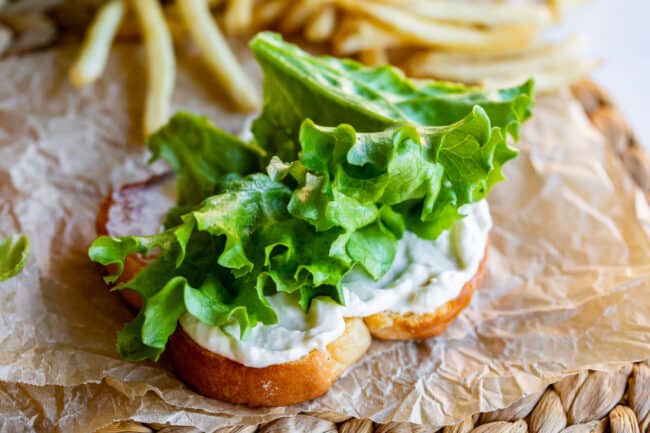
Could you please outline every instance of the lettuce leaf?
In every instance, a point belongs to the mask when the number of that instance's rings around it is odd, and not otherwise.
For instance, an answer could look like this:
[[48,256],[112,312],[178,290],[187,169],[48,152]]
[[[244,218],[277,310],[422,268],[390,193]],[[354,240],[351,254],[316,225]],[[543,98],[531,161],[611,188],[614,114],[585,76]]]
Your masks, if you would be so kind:
[[[425,238],[434,239],[462,216],[457,209],[467,204],[478,201],[486,197],[492,186],[503,178],[502,166],[517,155],[517,150],[508,145],[500,129],[492,126],[489,117],[483,108],[477,105],[467,117],[451,125],[439,127],[397,126],[379,132],[365,133],[357,132],[348,124],[333,128],[316,126],[310,119],[303,122],[299,135],[301,146],[300,163],[304,167],[295,178],[299,185],[292,196],[288,209],[292,215],[310,222],[320,231],[338,226],[348,231],[355,231],[375,221],[380,213],[380,208],[391,209],[392,225],[398,218],[399,224]],[[270,164],[277,167],[277,159]]]
[[125,359],[158,359],[181,316],[187,312],[203,322],[217,327],[235,319],[239,324],[242,338],[257,323],[271,324],[277,322],[277,316],[265,297],[265,290],[298,293],[302,307],[307,309],[316,296],[328,296],[340,303],[344,301],[339,283],[350,266],[329,255],[329,246],[341,234],[340,230],[318,232],[306,222],[293,219],[287,210],[291,190],[263,174],[254,174],[246,177],[230,176],[222,183],[223,192],[205,200],[194,210],[182,216],[182,223],[159,234],[150,236],[98,237],[89,248],[90,259],[105,266],[115,265],[116,272],[105,277],[107,282],[116,282],[123,271],[126,258],[133,253],[152,258],[151,262],[133,278],[116,286],[114,290],[131,289],[139,293],[144,301],[144,307],[137,317],[122,330],[118,337],[118,351]]
[[254,278],[240,278],[252,273],[254,262],[262,262],[254,254],[259,251],[250,241],[250,237],[258,228],[274,223],[277,219],[287,218],[286,207],[289,197],[289,189],[261,174],[254,174],[244,178],[230,175],[223,184],[223,193],[205,199],[197,209],[182,216],[182,223],[159,234],[150,236],[99,237],[90,245],[89,256],[92,260],[105,266],[116,265],[116,272],[105,277],[107,282],[116,282],[122,273],[126,258],[133,253],[149,258],[156,251],[155,258],[133,278],[116,286],[115,290],[130,289],[139,293],[144,301],[144,307],[135,321],[122,330],[118,339],[118,349],[121,355],[128,359],[158,358],[181,315],[187,311],[209,324],[220,325],[233,318],[237,319],[243,332],[256,324],[258,320],[264,323],[275,323],[277,316],[264,297],[263,286],[257,285]]
[[162,157],[175,169],[177,177],[177,206],[185,207],[197,204],[206,197],[214,194],[218,183],[226,174],[235,173],[243,175],[259,170],[258,159],[266,154],[263,150],[215,127],[207,118],[184,112],[180,112],[174,115],[167,124],[148,138],[147,143],[152,153],[152,161]]
[[343,295],[341,289],[340,282],[349,269],[349,265],[337,257],[330,255],[329,251],[332,244],[341,234],[341,230],[335,229],[318,232],[308,223],[300,219],[290,218],[284,221],[268,226],[256,239],[256,245],[264,245],[264,270],[259,277],[261,282],[267,280],[271,283],[273,292],[299,293],[301,306],[307,311],[312,299],[318,296],[328,296],[338,303],[343,303]]
[[294,45],[287,43],[277,34],[266,32],[257,34],[250,46],[264,73],[264,105],[262,113],[255,121],[252,129],[258,144],[284,160],[296,160],[299,149],[298,133],[302,121],[308,118],[321,125],[334,126],[344,123],[350,124],[358,131],[365,132],[380,131],[396,124],[405,123],[426,126],[442,126],[457,122],[469,115],[476,105],[481,106],[491,120],[493,127],[501,128],[504,134],[518,139],[519,125],[532,115],[533,83],[529,81],[517,87],[487,92],[479,88],[441,82],[429,81],[417,84],[406,78],[400,70],[391,66],[367,67],[350,60],[341,60],[329,57],[314,57]]
[[242,177],[233,173],[220,180],[218,194],[209,197],[180,217],[180,223],[155,236],[99,237],[88,250],[91,259],[106,266],[116,265],[117,272],[106,277],[107,282],[116,282],[129,255],[151,256],[157,250],[157,256],[131,280],[117,285],[116,290],[128,288],[137,291],[145,301],[143,310],[133,322],[125,327],[118,338],[119,352],[128,359],[159,358],[181,315],[188,313],[209,325],[220,326],[234,320],[238,321],[242,339],[256,323],[273,324],[278,318],[264,295],[278,292],[295,293],[305,310],[316,296],[327,296],[339,303],[344,302],[340,281],[357,264],[373,278],[380,279],[394,262],[398,240],[406,229],[434,238],[460,216],[458,207],[484,197],[494,182],[499,179],[501,165],[517,154],[506,143],[498,128],[492,128],[484,110],[478,106],[462,121],[443,127],[421,127],[403,125],[372,133],[357,132],[349,125],[322,127],[307,119],[303,122],[299,136],[302,150],[300,159],[287,164],[275,157],[268,166],[269,175],[257,173]]
[[30,247],[29,238],[25,235],[13,235],[4,239],[0,239],[0,281],[4,281],[20,273],[23,269],[29,255]]
[[[114,290],[133,289],[145,300],[142,310],[118,335],[118,350],[126,359],[158,359],[182,314],[189,314],[212,327],[237,322],[241,339],[257,324],[274,324],[279,318],[265,297],[280,292],[292,294],[306,311],[316,296],[326,296],[340,304],[344,303],[341,281],[354,266],[363,269],[374,279],[380,279],[393,264],[399,240],[407,229],[423,238],[434,239],[461,217],[460,207],[484,198],[495,184],[503,179],[502,166],[518,154],[507,142],[518,137],[519,124],[532,115],[532,83],[494,93],[447,83],[429,82],[414,84],[392,67],[368,68],[351,61],[312,56],[274,35],[263,32],[250,44],[265,73],[265,106],[253,127],[256,144],[246,143],[214,127],[206,119],[181,112],[148,140],[154,159],[162,157],[174,167],[178,176],[178,206],[169,213],[164,232],[148,236],[100,237],[90,246],[89,258],[104,265],[115,265],[116,272],[106,277],[107,282],[118,282],[127,257],[135,253],[148,258],[148,265],[133,278],[116,286]],[[264,174],[261,162],[268,162]]]

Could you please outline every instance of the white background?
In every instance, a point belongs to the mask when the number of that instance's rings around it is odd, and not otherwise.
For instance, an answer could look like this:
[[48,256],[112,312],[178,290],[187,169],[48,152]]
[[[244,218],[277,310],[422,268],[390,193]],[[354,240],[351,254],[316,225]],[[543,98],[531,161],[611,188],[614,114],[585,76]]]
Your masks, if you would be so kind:
[[650,0],[593,0],[571,12],[566,18],[562,31],[568,33],[583,32],[587,34],[590,41],[591,54],[603,60],[603,64],[592,73],[592,77],[609,92],[633,127],[641,144],[650,151],[650,85]]

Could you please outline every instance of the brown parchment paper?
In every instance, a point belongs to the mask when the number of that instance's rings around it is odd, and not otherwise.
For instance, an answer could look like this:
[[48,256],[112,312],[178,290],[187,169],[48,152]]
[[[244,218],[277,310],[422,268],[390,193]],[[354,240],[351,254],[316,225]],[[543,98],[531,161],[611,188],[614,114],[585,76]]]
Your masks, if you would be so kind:
[[[112,188],[166,169],[161,165],[149,166],[138,128],[145,85],[141,49],[124,44],[115,48],[107,74],[94,86],[77,93],[68,86],[65,73],[77,47],[65,47],[0,62],[0,235],[23,231],[30,235],[33,253],[23,274],[0,285],[0,431],[43,431],[90,432],[117,419],[196,426],[206,431],[233,424],[255,424],[302,411],[335,412],[382,422],[401,421],[439,425],[450,424],[469,414],[499,408],[583,368],[608,368],[620,363],[650,358],[650,212],[646,200],[567,91],[539,99],[534,119],[522,129],[521,157],[507,167],[508,181],[497,186],[489,199],[495,223],[488,276],[469,307],[442,337],[418,343],[374,342],[366,356],[318,400],[291,408],[249,409],[202,397],[183,386],[164,365],[125,362],[114,353],[115,334],[131,314],[102,284],[99,269],[87,261],[87,246],[95,238],[94,219],[99,202]],[[195,59],[181,57],[173,106],[206,114],[226,130],[240,132],[248,119],[219,107],[217,86],[199,75]]]

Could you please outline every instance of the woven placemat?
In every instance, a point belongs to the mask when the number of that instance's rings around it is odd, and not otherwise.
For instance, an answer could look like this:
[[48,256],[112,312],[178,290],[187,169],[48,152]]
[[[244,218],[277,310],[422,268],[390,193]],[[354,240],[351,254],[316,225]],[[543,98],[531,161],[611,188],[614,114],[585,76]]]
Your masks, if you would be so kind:
[[[597,371],[585,371],[549,386],[544,392],[528,396],[507,408],[470,417],[453,426],[445,427],[441,433],[650,433],[650,365],[647,361],[623,366],[609,373]],[[586,80],[575,85],[572,90],[594,125],[604,136],[608,144],[612,146],[633,178],[650,199],[650,156],[641,149],[626,121],[618,112],[607,95],[593,82]],[[324,414],[316,416],[305,414],[281,419],[260,426],[230,427],[218,430],[214,433],[409,433],[435,433],[437,429],[425,426],[403,423],[375,424],[369,420],[362,420]],[[113,423],[97,433],[196,433],[201,432],[194,428],[151,424],[147,425],[131,421]]]

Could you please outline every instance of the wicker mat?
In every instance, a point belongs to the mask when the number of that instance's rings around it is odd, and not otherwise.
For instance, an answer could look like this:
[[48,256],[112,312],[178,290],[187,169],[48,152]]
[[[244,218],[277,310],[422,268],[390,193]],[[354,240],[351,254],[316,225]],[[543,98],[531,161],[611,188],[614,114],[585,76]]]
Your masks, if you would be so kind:
[[[556,383],[541,393],[528,396],[508,408],[467,418],[458,424],[441,429],[441,433],[603,433],[650,433],[650,366],[647,362],[625,365],[612,373],[585,371]],[[585,109],[595,127],[601,131],[643,191],[650,197],[650,156],[639,147],[630,128],[600,88],[591,81],[584,81],[574,86],[573,92]],[[312,416],[306,414],[281,419],[259,426],[231,427],[218,430],[218,433],[405,433],[411,432],[426,433],[437,431],[430,427],[404,423],[375,424],[371,421],[345,418],[329,415]],[[103,433],[192,433],[200,431],[194,428],[159,425],[145,425],[132,421],[122,421],[97,431]]]

